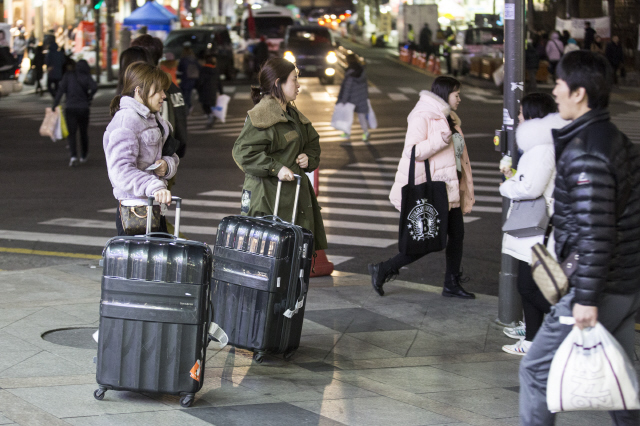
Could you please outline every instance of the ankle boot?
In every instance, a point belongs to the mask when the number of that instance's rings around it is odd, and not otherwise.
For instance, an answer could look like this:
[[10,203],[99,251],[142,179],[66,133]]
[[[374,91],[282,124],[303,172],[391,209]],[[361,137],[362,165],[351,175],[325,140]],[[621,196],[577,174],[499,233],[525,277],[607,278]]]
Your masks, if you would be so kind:
[[[468,292],[464,290],[460,283],[463,281],[461,277],[461,273],[456,274],[450,274],[446,275],[443,290],[442,295],[446,297],[456,297],[466,299],[475,299],[475,294]],[[469,279],[466,279],[465,282]]]
[[374,289],[380,296],[384,296],[384,292],[383,288],[383,284],[396,278],[398,274],[398,270],[391,270],[385,271],[382,267],[382,262],[377,264],[369,264],[368,267],[369,274],[371,275],[371,282]]

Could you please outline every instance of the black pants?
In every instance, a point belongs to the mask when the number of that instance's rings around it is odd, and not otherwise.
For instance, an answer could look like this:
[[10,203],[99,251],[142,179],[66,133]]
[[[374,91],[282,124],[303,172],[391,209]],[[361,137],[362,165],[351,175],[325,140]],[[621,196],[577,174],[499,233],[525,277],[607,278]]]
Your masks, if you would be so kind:
[[518,290],[521,295],[526,326],[526,333],[525,340],[532,341],[535,336],[542,325],[544,318],[544,314],[549,313],[551,305],[545,298],[539,289],[533,278],[531,271],[531,266],[526,262],[518,261],[518,275],[517,282]]
[[[120,209],[121,208],[117,207],[116,217],[116,221],[117,235],[120,236],[125,236],[128,234],[126,234],[123,226],[121,216]],[[159,232],[163,232],[168,233],[167,226],[167,224],[165,216],[160,216],[160,227]]]
[[[448,239],[446,250],[446,276],[459,273],[461,265],[463,252],[464,228],[463,214],[460,208],[453,208],[449,210],[447,231]],[[407,255],[399,252],[396,256],[382,263],[381,271],[397,271],[402,267],[411,264],[426,255]]]
[[70,154],[71,157],[78,157],[76,146],[76,135],[79,129],[80,133],[81,149],[80,153],[82,158],[86,157],[88,153],[88,133],[89,117],[90,109],[73,109],[69,108],[64,111],[69,134],[68,138]]
[[58,88],[60,81],[55,79],[47,78],[47,89],[53,98],[55,98]]

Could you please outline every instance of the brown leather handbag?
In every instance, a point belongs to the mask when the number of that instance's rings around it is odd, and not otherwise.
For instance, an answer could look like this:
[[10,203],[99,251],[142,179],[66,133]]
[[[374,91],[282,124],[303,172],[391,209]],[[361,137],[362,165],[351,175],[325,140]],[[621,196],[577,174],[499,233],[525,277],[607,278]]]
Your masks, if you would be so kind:
[[[125,206],[120,203],[120,212],[123,229],[127,235],[142,235],[146,234],[147,216],[147,206]],[[152,223],[151,232],[160,232],[160,217],[161,209],[159,205],[154,205],[152,208]]]

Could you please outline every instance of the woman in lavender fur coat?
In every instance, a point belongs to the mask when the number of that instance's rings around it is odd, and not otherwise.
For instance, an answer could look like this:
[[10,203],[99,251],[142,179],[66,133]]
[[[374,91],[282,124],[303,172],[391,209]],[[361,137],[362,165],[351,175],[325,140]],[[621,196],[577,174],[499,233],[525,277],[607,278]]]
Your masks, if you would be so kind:
[[[154,196],[157,204],[171,204],[171,194],[167,187],[167,180],[175,175],[179,161],[178,155],[162,156],[163,146],[170,132],[170,124],[164,120],[159,112],[166,96],[164,92],[170,85],[171,81],[169,76],[158,68],[142,62],[130,64],[125,73],[122,94],[117,96],[112,100],[110,108],[113,117],[104,134],[103,141],[109,176],[115,198],[119,200],[120,206],[144,206],[148,196]],[[119,235],[125,235],[119,207],[116,216],[116,225]],[[166,223],[162,215],[159,230],[167,233]],[[153,170],[144,170],[154,164],[159,166]]]

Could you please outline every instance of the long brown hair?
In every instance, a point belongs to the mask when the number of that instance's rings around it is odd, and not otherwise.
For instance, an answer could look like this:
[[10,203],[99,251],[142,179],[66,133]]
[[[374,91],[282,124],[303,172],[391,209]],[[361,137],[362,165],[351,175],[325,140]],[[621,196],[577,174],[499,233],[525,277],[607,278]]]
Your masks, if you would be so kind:
[[260,70],[258,77],[259,86],[251,86],[251,95],[254,105],[259,103],[262,98],[266,95],[270,95],[284,104],[288,103],[280,85],[285,84],[292,71],[297,69],[293,63],[283,58],[272,58],[265,63]]
[[[168,74],[158,68],[143,62],[135,62],[128,66],[125,72],[123,84],[122,93],[113,98],[110,105],[110,112],[113,117],[120,107],[120,99],[125,96],[135,97],[135,90],[138,86],[141,90],[139,94],[142,99],[145,106],[149,107],[148,103],[148,98],[161,90],[167,91],[172,81]],[[151,93],[152,86],[155,86],[155,92]]]

